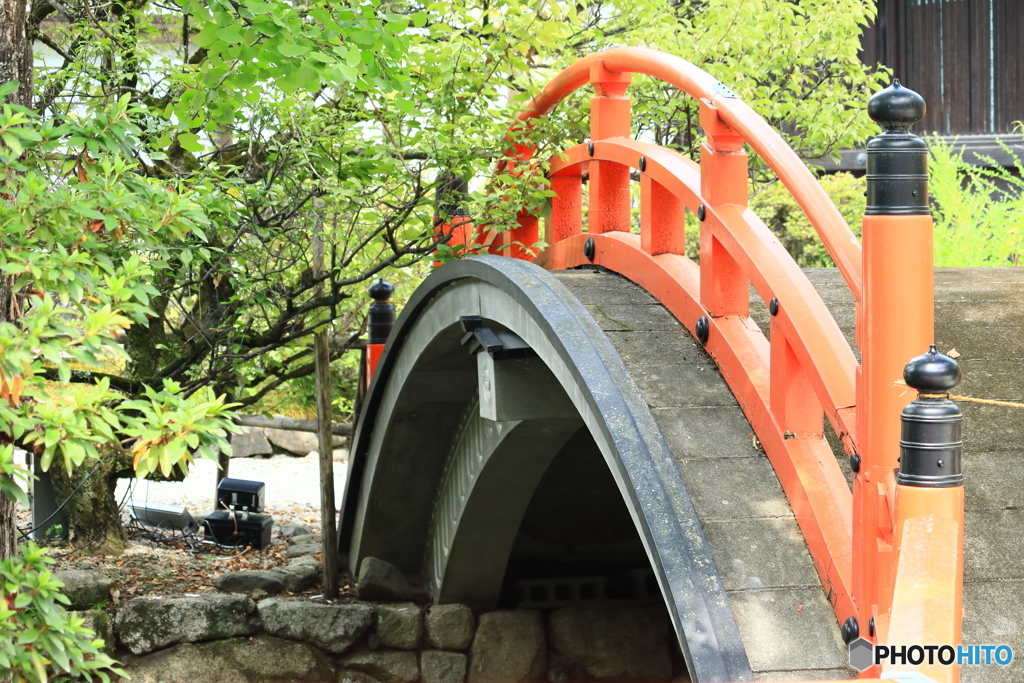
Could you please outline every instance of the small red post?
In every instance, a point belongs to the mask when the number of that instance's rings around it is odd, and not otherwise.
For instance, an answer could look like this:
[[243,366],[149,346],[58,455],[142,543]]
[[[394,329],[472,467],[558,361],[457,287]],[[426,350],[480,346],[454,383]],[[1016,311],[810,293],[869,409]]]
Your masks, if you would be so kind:
[[366,360],[366,381],[368,385],[371,381],[378,362],[383,352],[394,323],[396,310],[390,300],[394,292],[394,286],[381,279],[369,288],[369,295],[375,302],[369,307],[368,316],[368,336]]
[[717,219],[707,210],[724,204],[747,205],[748,191],[747,187],[748,169],[747,156],[743,150],[743,138],[721,119],[717,109],[703,100],[700,106],[700,123],[707,136],[707,141],[701,145],[701,194],[710,207],[700,207],[698,217],[702,223],[700,228],[701,302],[711,316],[747,315],[749,311],[748,282],[741,268],[714,235]]
[[[435,239],[439,242],[444,241],[454,252],[459,253],[472,243],[474,235],[474,226],[465,205],[466,197],[468,193],[468,181],[446,170],[439,175],[435,195]],[[433,266],[440,266],[442,262],[434,261]]]
[[[630,230],[631,214],[630,187],[630,170],[628,166],[608,161],[592,161],[589,165],[589,210],[588,233],[601,233]],[[595,92],[591,106],[591,144],[611,137],[631,137],[631,103],[626,91],[631,81],[631,74],[608,71],[602,62],[596,62],[591,68],[591,79]]]

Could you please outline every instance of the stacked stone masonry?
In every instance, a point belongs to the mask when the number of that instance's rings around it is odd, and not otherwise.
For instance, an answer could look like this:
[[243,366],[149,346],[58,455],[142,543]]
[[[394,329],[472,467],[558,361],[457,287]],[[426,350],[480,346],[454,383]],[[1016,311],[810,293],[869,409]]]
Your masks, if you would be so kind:
[[218,587],[237,586],[237,591],[191,595],[138,597],[112,608],[110,590],[116,586],[102,577],[77,576],[74,589],[68,588],[72,602],[136,683],[283,683],[287,681],[321,681],[335,683],[567,683],[587,681],[631,682],[685,680],[685,667],[675,645],[665,610],[661,606],[603,602],[544,611],[502,610],[476,615],[464,604],[428,605],[391,566],[381,562],[363,576],[367,586],[379,578],[406,599],[398,602],[348,601],[330,605],[303,597],[265,597],[260,581],[218,580]]

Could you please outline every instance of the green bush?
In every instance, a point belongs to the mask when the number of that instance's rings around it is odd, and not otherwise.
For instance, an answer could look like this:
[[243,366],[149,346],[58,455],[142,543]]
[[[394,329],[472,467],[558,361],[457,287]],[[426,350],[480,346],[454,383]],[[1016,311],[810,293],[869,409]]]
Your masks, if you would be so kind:
[[931,152],[930,165],[930,192],[935,223],[934,241],[936,266],[1021,266],[1021,256],[1024,251],[1024,181],[1019,174],[1024,165],[1008,146],[1002,145],[1015,161],[1016,171],[998,165],[988,158],[989,167],[972,166],[946,142],[933,137],[929,142]]
[[[833,263],[810,221],[782,183],[775,181],[763,187],[750,198],[750,207],[776,235],[800,267],[834,267]],[[865,207],[865,181],[863,177],[856,177],[849,173],[842,172],[824,176],[820,180],[821,184],[855,234],[860,237],[860,227]]]
[[45,567],[54,561],[45,557],[43,551],[32,543],[21,548],[21,555],[0,562],[0,680],[7,677],[16,682],[50,680],[52,675],[64,674],[96,680],[110,681],[110,674],[125,675],[115,661],[101,651],[105,643],[84,627],[82,618],[67,612],[57,602],[67,604],[69,600],[58,591],[63,585]]

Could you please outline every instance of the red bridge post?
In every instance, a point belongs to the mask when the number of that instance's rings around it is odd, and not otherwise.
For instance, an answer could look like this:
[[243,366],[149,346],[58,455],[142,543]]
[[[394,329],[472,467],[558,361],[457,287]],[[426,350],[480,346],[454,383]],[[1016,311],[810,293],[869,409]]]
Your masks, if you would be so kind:
[[390,302],[395,287],[381,278],[377,283],[371,285],[368,292],[374,303],[370,305],[367,318],[367,328],[368,334],[366,358],[366,381],[368,385],[372,378],[393,326],[396,315],[395,305]]
[[900,385],[906,360],[932,344],[934,333],[934,298],[932,224],[927,195],[927,143],[908,131],[925,113],[924,99],[895,81],[892,86],[871,97],[868,113],[885,130],[868,144],[867,207],[863,223],[863,290],[857,318],[857,336],[863,359],[857,375],[858,436],[857,471],[854,478],[853,581],[861,637],[872,637],[878,630],[870,628],[872,618],[877,628],[886,633],[893,591],[895,470],[898,466],[901,410],[912,398],[906,387]]
[[[608,161],[592,161],[589,165],[589,207],[588,232],[598,234],[616,231],[629,232],[631,225],[630,170],[628,166]],[[632,78],[630,73],[610,72],[600,60],[591,65],[591,80],[596,94],[591,101],[591,144],[608,138],[619,137],[629,138],[631,134],[631,102],[626,92]]]
[[[710,207],[732,204],[746,207],[748,194],[748,160],[743,148],[743,138],[722,120],[717,109],[707,99],[700,102],[700,123],[707,136],[707,141],[701,145],[700,158],[701,195]],[[708,215],[702,205],[698,211],[700,226],[701,301],[711,316],[747,315],[749,308],[748,280],[740,266],[715,234],[718,220],[714,215]]]

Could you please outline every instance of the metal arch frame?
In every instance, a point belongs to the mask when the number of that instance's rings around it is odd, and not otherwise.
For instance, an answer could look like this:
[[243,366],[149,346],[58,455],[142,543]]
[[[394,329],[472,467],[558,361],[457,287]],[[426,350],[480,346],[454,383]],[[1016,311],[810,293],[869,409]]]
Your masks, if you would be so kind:
[[551,462],[570,438],[584,426],[579,416],[497,422],[481,417],[479,400],[468,404],[457,440],[448,458],[435,501],[427,538],[425,567],[427,586],[436,604],[462,602],[477,611],[496,610],[511,550],[524,514],[540,481]]
[[339,549],[350,549],[349,565],[358,564],[360,509],[373,493],[373,440],[381,438],[380,422],[388,413],[386,393],[398,391],[396,378],[415,363],[404,353],[421,322],[434,306],[490,317],[524,339],[553,372],[589,428],[615,478],[647,552],[692,676],[698,681],[752,681],[750,665],[720,577],[695,510],[663,437],[621,359],[589,313],[561,283],[535,265],[505,257],[481,256],[449,264],[430,275],[405,306],[375,371],[355,433],[339,531]]

